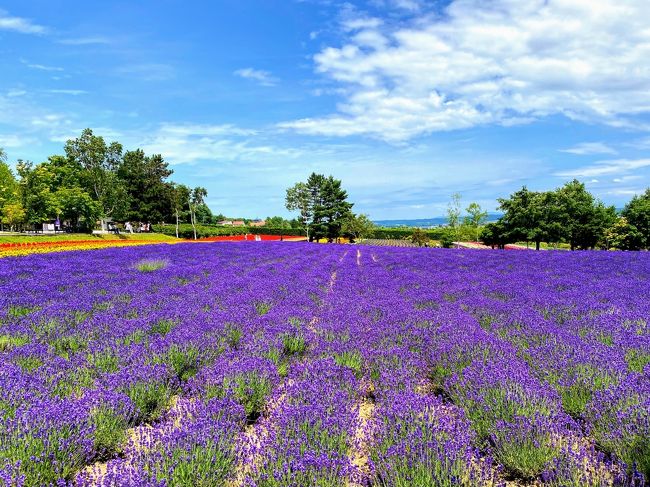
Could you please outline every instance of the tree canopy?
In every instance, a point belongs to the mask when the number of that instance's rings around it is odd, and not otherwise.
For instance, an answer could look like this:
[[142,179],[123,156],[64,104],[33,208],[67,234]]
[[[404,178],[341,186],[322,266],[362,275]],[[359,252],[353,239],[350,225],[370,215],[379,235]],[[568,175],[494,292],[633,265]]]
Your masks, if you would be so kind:
[[330,242],[340,237],[342,233],[342,226],[345,219],[350,217],[353,204],[347,201],[347,192],[342,188],[341,181],[334,179],[331,175],[327,177],[321,174],[312,173],[305,182],[300,182],[287,189],[285,203],[286,208],[291,211],[299,211],[299,219],[310,241],[325,238]]
[[140,149],[124,152],[120,142],[106,142],[103,137],[94,134],[91,129],[84,129],[80,136],[66,142],[63,155],[54,155],[39,164],[20,160],[16,163],[16,175],[6,163],[6,153],[0,148],[0,223],[16,226],[30,224],[38,227],[41,223],[58,219],[76,230],[91,230],[98,220],[149,222],[170,221],[178,217],[178,222],[192,222],[213,223],[213,214],[204,202],[207,191],[203,188],[190,189],[167,180],[174,173],[160,154],[147,155]]

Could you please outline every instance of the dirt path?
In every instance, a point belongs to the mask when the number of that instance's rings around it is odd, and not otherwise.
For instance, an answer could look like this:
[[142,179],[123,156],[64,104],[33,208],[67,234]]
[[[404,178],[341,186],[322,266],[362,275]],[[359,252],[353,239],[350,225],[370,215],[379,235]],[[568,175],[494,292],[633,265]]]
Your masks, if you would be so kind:
[[356,262],[357,266],[361,266],[361,255],[362,255],[360,250],[358,249],[357,248],[356,255]]
[[370,475],[369,464],[369,460],[370,438],[368,438],[368,422],[372,419],[375,409],[375,403],[369,398],[363,398],[358,405],[358,423],[352,445],[353,450],[350,451],[349,458],[352,465],[358,469],[358,474],[346,482],[346,487],[364,487],[363,481]]
[[246,427],[237,442],[242,447],[243,451],[237,465],[235,479],[227,483],[227,487],[242,487],[247,485],[247,478],[250,474],[254,473],[254,469],[260,465],[263,457],[261,446],[268,437],[274,427],[273,416],[276,411],[283,405],[286,399],[286,389],[293,385],[293,380],[289,379],[280,386],[281,392],[279,396],[267,406],[267,411],[262,420]]

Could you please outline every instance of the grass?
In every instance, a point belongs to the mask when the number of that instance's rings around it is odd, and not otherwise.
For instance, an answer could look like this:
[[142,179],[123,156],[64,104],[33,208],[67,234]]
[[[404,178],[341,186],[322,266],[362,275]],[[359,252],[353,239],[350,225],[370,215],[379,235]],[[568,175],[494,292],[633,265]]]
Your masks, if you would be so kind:
[[153,272],[160,269],[167,267],[167,261],[158,259],[156,260],[144,260],[137,263],[136,266],[137,269],[142,272]]

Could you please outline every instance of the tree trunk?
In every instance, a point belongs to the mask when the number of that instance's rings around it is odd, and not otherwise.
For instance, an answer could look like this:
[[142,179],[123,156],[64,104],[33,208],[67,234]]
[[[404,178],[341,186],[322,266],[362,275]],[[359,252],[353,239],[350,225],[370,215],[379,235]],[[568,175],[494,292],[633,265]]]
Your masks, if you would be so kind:
[[540,249],[540,241],[536,241],[535,243],[536,247],[536,250],[539,251]]
[[177,209],[176,212],[176,229],[175,227],[176,238],[179,238],[179,213]]
[[190,210],[191,216],[191,221],[193,229],[194,240],[197,240],[196,224],[195,219],[195,215],[193,210],[192,209]]

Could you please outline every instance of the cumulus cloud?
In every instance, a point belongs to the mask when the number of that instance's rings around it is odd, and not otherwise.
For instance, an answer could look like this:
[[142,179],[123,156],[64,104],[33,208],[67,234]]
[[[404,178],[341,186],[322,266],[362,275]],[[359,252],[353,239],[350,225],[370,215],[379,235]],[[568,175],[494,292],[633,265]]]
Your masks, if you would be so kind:
[[0,9],[0,30],[12,31],[25,34],[43,34],[47,32],[47,28],[43,26],[33,23],[31,20],[19,17],[12,16],[5,11]]
[[589,2],[584,0],[535,0],[527,2],[512,0],[455,0],[445,10],[443,15],[421,16],[409,23],[396,25],[364,17],[344,20],[345,43],[338,47],[326,47],[315,56],[316,70],[347,90],[336,112],[324,117],[283,122],[282,127],[309,134],[336,135],[364,134],[392,141],[401,141],[426,133],[491,124],[527,123],[549,115],[561,115],[578,120],[624,126],[634,126],[638,115],[650,113],[650,30],[647,24],[647,0]]
[[278,82],[277,78],[273,77],[271,73],[267,71],[263,70],[259,70],[252,68],[244,68],[235,71],[234,74],[245,79],[253,80],[257,82],[263,86],[275,86]]
[[617,154],[617,151],[614,149],[601,142],[592,142],[588,143],[581,143],[573,147],[566,149],[560,150],[563,152],[579,155],[609,154]]

